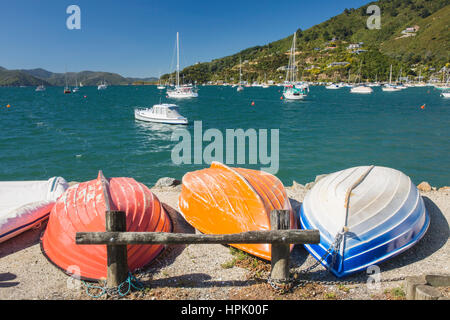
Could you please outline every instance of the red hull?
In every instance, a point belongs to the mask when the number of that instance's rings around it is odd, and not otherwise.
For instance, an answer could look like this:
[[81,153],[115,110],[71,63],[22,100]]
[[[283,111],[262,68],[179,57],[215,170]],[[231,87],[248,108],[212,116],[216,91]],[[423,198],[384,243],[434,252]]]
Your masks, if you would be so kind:
[[[111,210],[117,210],[126,212],[127,231],[142,232],[171,232],[171,224],[170,219],[156,196],[144,185],[131,178],[112,178],[104,184],[100,173],[98,179],[86,182],[70,187],[56,203],[50,215],[48,226],[41,240],[41,245],[43,252],[49,260],[67,273],[76,275],[84,279],[97,280],[106,278],[107,274],[106,245],[76,245],[75,240],[76,232],[105,232],[105,213],[107,206],[105,199],[105,193],[110,195],[109,205]],[[134,270],[147,264],[155,258],[163,249],[163,245],[128,245],[128,265],[130,270]]]

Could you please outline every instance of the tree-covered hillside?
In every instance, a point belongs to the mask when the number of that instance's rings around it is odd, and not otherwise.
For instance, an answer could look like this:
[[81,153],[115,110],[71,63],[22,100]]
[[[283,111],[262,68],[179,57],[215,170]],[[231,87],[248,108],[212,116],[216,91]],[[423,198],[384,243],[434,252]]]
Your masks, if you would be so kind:
[[[428,78],[434,71],[439,70],[449,62],[450,42],[450,0],[380,0],[356,9],[345,9],[343,13],[313,27],[307,30],[297,30],[297,50],[296,54],[299,76],[306,80],[333,80],[338,79],[347,80],[349,73],[352,81],[360,71],[363,79],[387,79],[389,67],[392,63],[396,75],[403,69],[403,76],[416,77],[420,73]],[[196,64],[185,68],[182,73],[186,82],[226,81],[235,82],[239,79],[239,62],[242,58],[243,81],[262,81],[266,78],[276,81],[284,79],[285,72],[282,68],[288,64],[288,53],[291,46],[293,34],[285,38],[262,46],[257,46],[243,50],[239,53],[209,62]],[[367,21],[370,16],[366,9],[373,4],[379,6],[381,11],[381,29],[368,30]],[[348,62],[349,64],[333,65],[334,62]],[[174,74],[162,76],[165,79],[173,78]],[[417,28],[413,31],[403,32],[408,28]],[[348,49],[350,44],[360,48]]]

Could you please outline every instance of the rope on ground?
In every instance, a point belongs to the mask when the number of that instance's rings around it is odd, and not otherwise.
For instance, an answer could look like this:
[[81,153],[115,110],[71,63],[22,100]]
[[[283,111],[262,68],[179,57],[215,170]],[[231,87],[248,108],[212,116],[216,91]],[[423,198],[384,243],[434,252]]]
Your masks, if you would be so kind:
[[[99,298],[106,294],[113,296],[118,296],[123,297],[129,294],[132,289],[140,291],[144,290],[144,284],[129,272],[127,279],[123,282],[116,288],[107,288],[106,283],[103,287],[95,284],[88,283],[84,281],[83,282],[86,288],[86,294],[93,298]],[[93,294],[92,291],[95,290],[100,290],[99,294]],[[126,290],[123,289],[126,288]]]

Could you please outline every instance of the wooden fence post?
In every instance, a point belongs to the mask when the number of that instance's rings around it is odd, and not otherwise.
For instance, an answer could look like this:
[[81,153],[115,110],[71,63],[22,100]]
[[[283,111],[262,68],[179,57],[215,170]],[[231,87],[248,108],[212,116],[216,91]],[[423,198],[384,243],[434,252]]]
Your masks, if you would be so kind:
[[[128,276],[127,249],[127,245],[107,245],[107,286],[111,288],[116,287],[126,280]],[[115,232],[126,232],[126,216],[125,212],[117,211],[106,211],[106,231]]]
[[[290,248],[290,244],[271,244],[271,272],[270,276],[273,280],[278,281],[286,281],[289,277],[289,266]],[[270,215],[271,229],[274,230],[286,230],[290,229],[290,210],[273,210]]]

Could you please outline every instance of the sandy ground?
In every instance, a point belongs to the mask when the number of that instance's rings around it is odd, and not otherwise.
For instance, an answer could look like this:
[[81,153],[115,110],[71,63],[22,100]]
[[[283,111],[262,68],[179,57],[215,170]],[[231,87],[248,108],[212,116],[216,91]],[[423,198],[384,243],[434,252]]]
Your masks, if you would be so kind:
[[[272,290],[264,280],[270,265],[258,259],[249,258],[231,267],[224,267],[234,258],[229,247],[220,245],[169,246],[160,257],[145,268],[139,277],[147,286],[146,290],[129,294],[128,299],[297,299],[401,299],[403,281],[383,282],[378,286],[370,287],[366,286],[367,276],[364,272],[346,279],[362,283],[354,285],[329,285],[313,284],[296,290],[292,293],[281,295]],[[40,249],[39,240],[40,235],[45,228],[45,224],[0,245],[0,299],[91,299],[85,292],[84,286],[80,282],[70,278],[47,261]],[[380,265],[381,279],[385,280],[402,276],[417,275],[425,273],[442,273],[449,274],[450,249],[448,245],[450,213],[450,189],[438,191],[422,192],[431,221],[430,227],[423,239],[411,249]],[[176,210],[178,197],[181,187],[153,188],[152,190],[164,204],[174,223],[175,232],[194,233],[194,229],[188,225]],[[293,251],[291,263],[292,267],[300,270],[312,265],[315,261],[302,246],[296,246]],[[293,207],[298,209],[308,189],[301,185],[295,184],[287,189]],[[316,270],[309,273],[308,278],[319,280],[337,280],[320,265]]]

